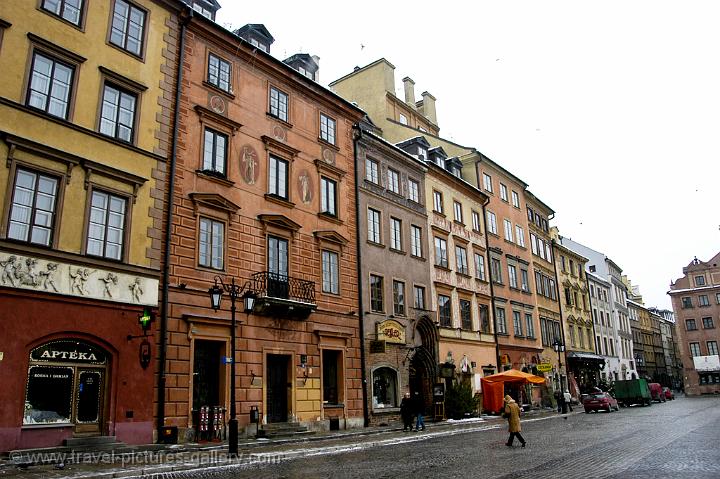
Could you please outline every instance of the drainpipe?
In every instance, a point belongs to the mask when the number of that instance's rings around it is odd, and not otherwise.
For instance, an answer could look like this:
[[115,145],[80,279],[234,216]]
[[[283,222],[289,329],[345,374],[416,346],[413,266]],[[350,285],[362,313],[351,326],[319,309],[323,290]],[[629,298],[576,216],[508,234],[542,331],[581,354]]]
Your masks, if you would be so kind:
[[[497,324],[494,288],[493,285],[492,272],[489,241],[488,239],[487,218],[486,207],[491,200],[487,196],[485,201],[482,205],[482,212],[485,235],[485,241],[487,261],[486,269],[488,276],[490,288],[491,302],[491,309],[493,310],[488,313],[491,314],[493,325],[493,334],[495,343],[496,355],[496,368],[498,373],[500,373],[500,351],[497,333]],[[477,168],[477,162],[476,164],[476,170]]]
[[186,27],[193,17],[193,10],[185,7],[185,11],[180,13],[179,17],[185,15],[180,21],[179,43],[177,59],[178,65],[175,88],[176,92],[175,100],[170,162],[168,176],[168,195],[166,212],[167,216],[164,239],[162,300],[160,324],[160,346],[159,355],[157,424],[158,440],[160,440],[162,431],[165,421],[165,400],[167,337],[169,290],[170,240],[172,231],[176,165],[177,161],[177,147],[179,130],[178,126],[183,73],[183,65],[186,31]]
[[355,194],[356,222],[357,229],[356,234],[357,265],[358,279],[357,283],[358,287],[358,307],[360,338],[361,376],[363,407],[364,427],[369,427],[369,416],[367,392],[366,360],[365,351],[364,322],[363,293],[363,286],[361,265],[362,255],[361,257],[360,222],[359,183],[358,168],[358,143],[362,136],[362,128],[357,124],[357,133],[353,136],[354,154]]

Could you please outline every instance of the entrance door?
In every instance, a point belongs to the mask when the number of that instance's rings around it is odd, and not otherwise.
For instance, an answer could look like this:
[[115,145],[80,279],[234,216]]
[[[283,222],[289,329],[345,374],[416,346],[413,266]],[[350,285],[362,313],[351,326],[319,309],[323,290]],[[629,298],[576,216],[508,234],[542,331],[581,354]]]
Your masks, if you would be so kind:
[[221,405],[220,400],[220,365],[223,348],[226,344],[220,341],[200,340],[195,340],[194,345],[193,386],[193,411],[198,411],[203,406],[207,406],[212,407]]
[[100,434],[101,430],[104,380],[104,371],[93,369],[78,369],[77,378],[75,412],[76,421],[75,430],[75,434]]
[[288,382],[288,369],[290,356],[282,355],[267,355],[267,420],[269,423],[278,422],[287,422],[288,418],[288,397],[291,385]]

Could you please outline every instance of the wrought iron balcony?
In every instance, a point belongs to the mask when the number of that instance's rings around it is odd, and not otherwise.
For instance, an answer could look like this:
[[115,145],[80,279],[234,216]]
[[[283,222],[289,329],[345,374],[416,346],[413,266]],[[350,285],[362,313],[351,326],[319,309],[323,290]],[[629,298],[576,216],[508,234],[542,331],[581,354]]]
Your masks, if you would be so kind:
[[275,315],[305,318],[316,308],[315,291],[315,282],[291,277],[276,273],[266,271],[252,274],[252,286],[258,300],[255,311],[260,314]]

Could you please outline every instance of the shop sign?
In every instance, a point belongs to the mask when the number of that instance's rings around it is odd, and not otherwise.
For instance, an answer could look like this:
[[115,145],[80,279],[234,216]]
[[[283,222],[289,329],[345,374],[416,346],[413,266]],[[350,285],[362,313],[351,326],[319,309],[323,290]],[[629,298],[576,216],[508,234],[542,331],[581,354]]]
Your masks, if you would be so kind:
[[720,371],[720,356],[716,355],[710,355],[708,356],[699,356],[693,357],[693,360],[696,371],[701,371],[705,372],[710,371]]
[[405,344],[405,328],[399,322],[392,320],[385,320],[377,325],[378,340],[383,340],[390,343],[394,343]]
[[370,352],[371,354],[380,353],[385,353],[385,341],[376,340],[372,340],[374,341],[371,341],[369,346]]
[[547,372],[551,371],[553,367],[551,363],[541,363],[537,365],[537,370],[540,372]]
[[79,363],[102,364],[106,363],[106,354],[100,349],[85,342],[69,340],[62,340],[45,344],[32,350],[30,356],[31,360],[35,361],[50,362],[66,362]]

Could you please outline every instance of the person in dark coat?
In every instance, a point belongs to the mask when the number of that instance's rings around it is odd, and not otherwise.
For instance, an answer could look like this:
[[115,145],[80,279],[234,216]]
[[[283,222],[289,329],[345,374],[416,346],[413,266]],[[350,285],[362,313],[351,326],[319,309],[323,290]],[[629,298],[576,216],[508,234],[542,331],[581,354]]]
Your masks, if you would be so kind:
[[401,402],[400,406],[400,410],[401,416],[403,423],[403,431],[412,431],[413,427],[412,423],[414,416],[414,405],[409,392],[406,392]]
[[414,412],[417,416],[415,431],[425,430],[424,417],[424,402],[422,398],[418,392],[415,392],[413,400],[414,408]]
[[526,446],[526,442],[520,433],[521,432],[520,417],[520,409],[518,405],[512,397],[506,394],[505,399],[505,404],[504,415],[508,420],[508,430],[510,434],[507,443],[506,441],[506,446],[511,447],[516,436],[524,448]]

